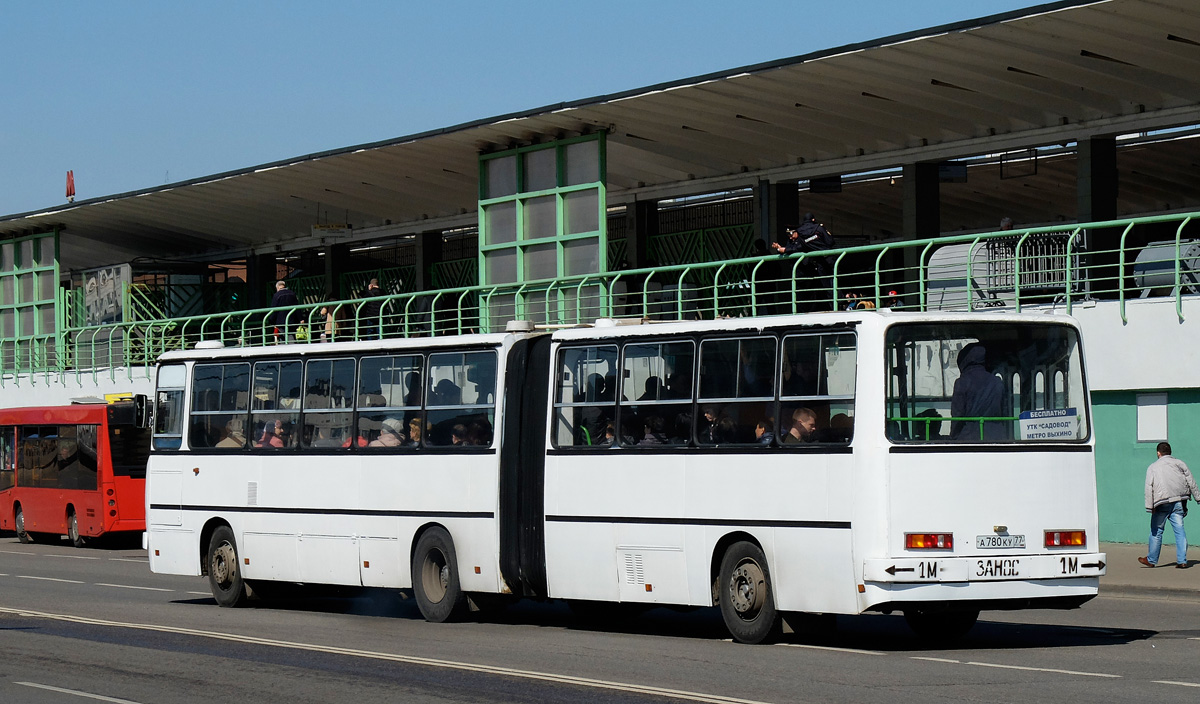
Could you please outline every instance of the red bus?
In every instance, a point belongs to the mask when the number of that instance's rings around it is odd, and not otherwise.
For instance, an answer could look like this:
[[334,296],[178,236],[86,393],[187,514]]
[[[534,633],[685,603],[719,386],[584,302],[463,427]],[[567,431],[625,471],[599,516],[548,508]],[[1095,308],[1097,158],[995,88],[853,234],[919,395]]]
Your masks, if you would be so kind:
[[100,403],[63,406],[0,409],[0,529],[15,531],[21,542],[54,541],[66,534],[74,545],[81,548],[88,539],[116,532],[145,532],[145,466],[149,451],[149,433],[141,419],[144,399],[106,404]]

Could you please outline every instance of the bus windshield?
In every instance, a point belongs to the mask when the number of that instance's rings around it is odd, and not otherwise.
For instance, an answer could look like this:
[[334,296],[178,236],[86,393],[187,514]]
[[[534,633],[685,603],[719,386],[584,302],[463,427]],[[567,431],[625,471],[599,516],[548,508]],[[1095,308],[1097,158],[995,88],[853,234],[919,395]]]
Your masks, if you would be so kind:
[[888,373],[887,406],[887,438],[894,443],[990,443],[1080,442],[1088,439],[1087,407],[1078,334],[1067,325],[993,322],[897,324],[889,329],[885,343]]

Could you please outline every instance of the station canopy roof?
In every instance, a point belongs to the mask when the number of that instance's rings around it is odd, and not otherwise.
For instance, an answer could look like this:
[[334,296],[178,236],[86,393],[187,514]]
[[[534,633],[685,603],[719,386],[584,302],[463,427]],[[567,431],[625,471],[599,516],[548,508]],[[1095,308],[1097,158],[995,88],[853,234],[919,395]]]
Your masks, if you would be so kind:
[[139,256],[212,256],[243,253],[282,243],[315,243],[310,232],[320,208],[347,217],[358,238],[475,224],[478,192],[478,154],[551,138],[606,130],[609,203],[692,194],[773,181],[866,171],[920,161],[938,160],[1200,122],[1200,17],[1193,0],[1074,0],[1041,5],[1013,12],[614,94],[561,103],[394,139],[309,155],[227,173],[0,218],[0,237],[63,228],[63,266],[69,268],[124,261]]

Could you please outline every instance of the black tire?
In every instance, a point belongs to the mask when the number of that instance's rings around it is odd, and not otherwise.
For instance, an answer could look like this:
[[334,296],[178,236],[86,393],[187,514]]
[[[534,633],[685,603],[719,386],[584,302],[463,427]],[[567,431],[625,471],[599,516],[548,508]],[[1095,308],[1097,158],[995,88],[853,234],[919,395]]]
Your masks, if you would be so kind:
[[417,543],[412,562],[412,573],[413,591],[420,612],[427,621],[441,623],[461,617],[467,600],[460,585],[457,561],[451,536],[441,527],[434,527],[423,533]]
[[68,514],[67,523],[67,534],[68,538],[74,547],[81,548],[85,546],[87,542],[87,538],[81,535],[79,529],[76,513],[73,511]]
[[14,509],[14,526],[19,542],[27,544],[34,542],[32,536],[26,531],[23,511],[19,504]]
[[207,572],[211,591],[218,604],[223,607],[241,607],[248,601],[248,594],[241,574],[240,563],[233,531],[227,526],[218,526],[211,537],[206,555]]
[[966,635],[976,623],[980,610],[928,611],[917,609],[904,610],[904,616],[907,623],[917,636],[925,640],[943,642],[954,641]]
[[718,576],[718,594],[721,613],[727,628],[735,640],[742,643],[755,644],[763,642],[775,633],[778,623],[777,613],[770,581],[770,574],[763,550],[751,542],[743,541],[732,544],[726,551],[722,560]]

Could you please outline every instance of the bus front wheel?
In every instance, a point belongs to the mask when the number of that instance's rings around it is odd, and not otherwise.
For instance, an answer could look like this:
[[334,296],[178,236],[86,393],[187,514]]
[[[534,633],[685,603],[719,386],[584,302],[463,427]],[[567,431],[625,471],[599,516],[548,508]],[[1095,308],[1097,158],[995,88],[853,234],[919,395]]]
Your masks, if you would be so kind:
[[223,607],[239,607],[245,604],[248,597],[246,587],[241,574],[234,533],[228,526],[219,526],[214,532],[210,540],[207,553],[208,578],[211,591],[218,604]]
[[82,548],[86,543],[86,538],[80,534],[76,513],[73,511],[68,515],[67,526],[67,531],[68,537],[73,546],[77,548]]
[[905,621],[918,637],[928,640],[937,641],[950,641],[958,639],[966,635],[975,624],[979,615],[979,610],[945,611],[926,611],[918,609],[904,610]]
[[727,628],[735,640],[749,644],[761,643],[771,635],[776,627],[777,617],[765,555],[759,546],[746,540],[732,544],[726,551],[721,563],[718,580],[719,602],[723,619]]
[[20,542],[26,544],[34,542],[32,536],[26,531],[23,511],[20,505],[15,507],[14,523],[15,531]]
[[412,578],[414,595],[420,612],[427,621],[441,623],[460,616],[466,600],[460,584],[456,557],[451,536],[441,527],[434,527],[422,534],[417,543],[412,562]]

